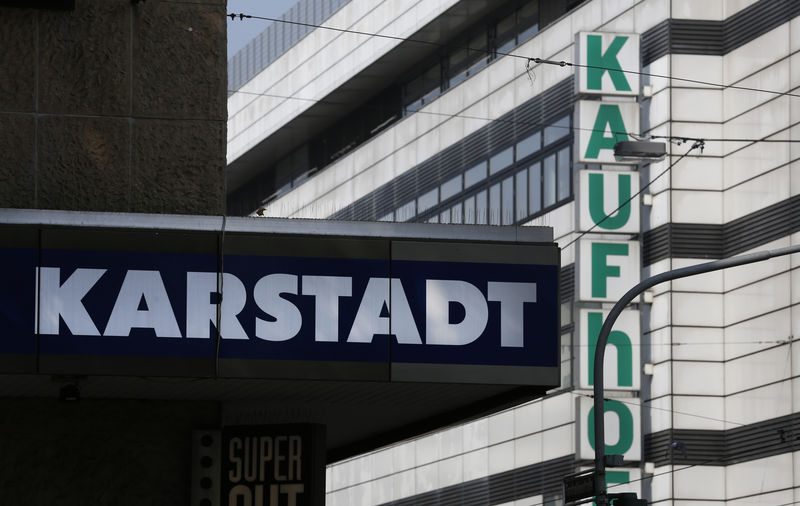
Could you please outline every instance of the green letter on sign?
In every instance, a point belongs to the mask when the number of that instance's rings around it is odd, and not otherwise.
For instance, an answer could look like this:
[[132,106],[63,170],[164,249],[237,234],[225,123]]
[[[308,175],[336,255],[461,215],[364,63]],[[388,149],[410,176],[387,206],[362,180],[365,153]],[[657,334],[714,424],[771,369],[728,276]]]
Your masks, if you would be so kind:
[[592,243],[591,258],[592,267],[591,280],[591,296],[603,298],[607,296],[607,285],[606,280],[610,277],[620,277],[620,266],[609,266],[607,262],[607,257],[612,255],[619,256],[627,256],[629,251],[628,244],[624,243]]
[[[586,149],[585,158],[598,158],[601,149],[609,149],[613,150],[614,146],[617,142],[625,141],[629,140],[619,106],[614,104],[601,104],[599,108],[592,132]],[[607,137],[604,135],[608,126],[610,130],[611,136]]]
[[618,179],[618,198],[620,207],[615,216],[606,216],[605,212],[604,193],[604,174],[593,173],[589,175],[589,208],[591,217],[594,223],[599,227],[608,230],[615,230],[621,228],[627,223],[630,216],[631,206],[629,200],[631,196],[631,174],[619,174]]
[[602,76],[607,70],[614,86],[617,91],[631,91],[630,85],[625,77],[617,57],[628,38],[624,36],[616,36],[609,46],[605,54],[602,53],[602,36],[598,35],[587,35],[587,88],[595,90],[602,90]]
[[[608,344],[614,345],[617,350],[617,378],[618,386],[633,386],[632,366],[632,344],[628,335],[621,331],[614,330],[610,332],[608,339]],[[594,359],[599,335],[603,322],[602,313],[596,312],[588,312],[588,321],[589,357],[588,361],[589,373],[588,372],[589,385],[593,385],[594,375]]]
[[[618,416],[619,422],[619,438],[616,444],[612,445],[606,444],[605,449],[606,454],[617,454],[624,455],[632,446],[634,434],[633,433],[633,416],[627,406],[621,402],[613,400],[608,400],[604,401],[605,413],[612,412]],[[595,450],[594,425],[594,408],[591,408],[588,414],[588,436],[591,447]]]
[[626,484],[630,482],[630,472],[626,471],[606,470],[606,480],[607,486],[613,484]]

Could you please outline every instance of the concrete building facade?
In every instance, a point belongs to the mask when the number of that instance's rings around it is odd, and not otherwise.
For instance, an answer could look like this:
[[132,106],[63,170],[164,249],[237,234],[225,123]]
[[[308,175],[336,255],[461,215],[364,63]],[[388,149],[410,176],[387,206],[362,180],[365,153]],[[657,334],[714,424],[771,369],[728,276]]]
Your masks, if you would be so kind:
[[[800,242],[800,172],[799,165],[800,5],[787,0],[603,0],[536,2],[350,0],[321,24],[350,32],[315,28],[228,97],[228,208],[233,214],[463,224],[552,226],[561,249],[562,385],[537,401],[328,466],[327,504],[562,504],[561,478],[592,465],[590,362],[598,323],[622,290],[651,275],[687,265]],[[800,500],[800,381],[797,337],[800,331],[800,258],[796,255],[659,285],[630,307],[611,344],[607,377],[607,450],[625,455],[625,466],[608,474],[609,492],[633,490],[653,504],[794,504]],[[666,142],[666,160],[631,165],[614,160],[609,146],[621,139],[618,124],[597,112],[597,107],[618,111],[627,138],[655,136]],[[575,85],[587,72],[580,48],[592,46],[601,63],[599,93]],[[583,142],[586,135],[602,144],[593,158]],[[613,69],[624,70],[631,92],[625,92]],[[630,64],[622,47],[635,50]],[[601,220],[590,215],[599,204]]]
[[0,60],[0,135],[4,155],[0,161],[0,206],[12,208],[199,214],[224,214],[224,161],[222,157],[225,135],[225,1],[208,1],[191,4],[162,1],[143,2],[75,0],[69,1],[0,2],[0,23],[4,50]]
[[[88,219],[108,223],[127,213],[224,214],[225,76],[225,1],[186,2],[110,0],[0,1],[0,203],[3,226],[0,242],[4,253],[23,246],[22,236],[39,241],[25,226],[9,225],[13,213],[40,210],[40,220],[55,223],[61,215],[76,225]],[[0,354],[0,468],[0,504],[189,504],[193,430],[220,426],[219,402],[201,399],[153,398],[152,393],[164,387],[148,388],[136,395],[122,393],[126,387],[109,385],[108,378],[41,373],[34,355],[22,369],[6,351]],[[3,323],[2,342],[7,344],[21,337],[9,330],[9,322],[21,319],[20,306],[5,301],[0,313]],[[35,286],[33,268],[18,282],[3,276],[4,293],[23,293]],[[59,401],[59,393],[65,386],[80,384],[79,402]],[[105,211],[93,218],[75,211]],[[64,236],[71,236],[69,228],[55,226]],[[9,273],[22,266],[5,263]],[[108,246],[114,231],[100,242]]]

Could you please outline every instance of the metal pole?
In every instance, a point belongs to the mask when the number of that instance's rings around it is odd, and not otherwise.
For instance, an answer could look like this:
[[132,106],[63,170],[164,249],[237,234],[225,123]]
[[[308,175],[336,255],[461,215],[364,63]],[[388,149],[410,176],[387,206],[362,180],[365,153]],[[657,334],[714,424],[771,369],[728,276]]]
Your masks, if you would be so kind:
[[647,289],[663,282],[690,276],[761,261],[776,257],[800,252],[800,244],[784,248],[738,256],[668,271],[651,277],[644,280],[629,290],[613,307],[605,320],[598,337],[594,360],[593,392],[594,396],[594,413],[595,469],[598,476],[596,482],[595,501],[598,506],[605,506],[609,504],[606,493],[605,468],[604,407],[604,388],[603,384],[604,372],[604,354],[609,335],[616,320],[626,306]]

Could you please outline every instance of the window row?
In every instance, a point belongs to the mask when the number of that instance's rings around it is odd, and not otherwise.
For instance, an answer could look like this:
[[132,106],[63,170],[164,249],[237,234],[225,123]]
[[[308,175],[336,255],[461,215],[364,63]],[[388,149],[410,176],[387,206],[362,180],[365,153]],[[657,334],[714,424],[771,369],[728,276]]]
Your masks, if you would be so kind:
[[429,60],[426,69],[403,85],[403,113],[408,114],[418,110],[435,99],[444,91],[456,85],[485,67],[490,61],[509,52],[516,47],[534,36],[539,31],[539,3],[530,1],[518,1],[499,13],[488,23],[481,23],[455,39],[439,53]]
[[[382,217],[380,221],[436,221],[444,223],[505,224],[516,223],[571,196],[571,147],[562,140],[570,133],[570,115],[558,119],[542,129],[501,150],[403,205]],[[564,146],[558,149],[557,140]]]
[[[570,159],[571,147],[565,147],[559,151],[514,172],[489,186],[428,217],[424,221],[436,223],[510,225],[525,221],[527,218],[570,198],[572,194],[571,182],[572,174]],[[410,206],[403,211],[410,215]],[[398,212],[398,221],[402,218]]]
[[246,214],[292,190],[299,183],[294,179],[316,173],[384,130],[407,114],[420,108],[436,98],[444,91],[456,85],[482,69],[494,59],[533,37],[540,29],[574,8],[584,0],[568,0],[564,3],[547,0],[511,0],[491,8],[496,9],[452,39],[430,59],[423,58],[413,66],[413,71],[397,77],[391,84],[371,95],[369,100],[273,164],[248,184],[228,196],[228,211],[237,214]]

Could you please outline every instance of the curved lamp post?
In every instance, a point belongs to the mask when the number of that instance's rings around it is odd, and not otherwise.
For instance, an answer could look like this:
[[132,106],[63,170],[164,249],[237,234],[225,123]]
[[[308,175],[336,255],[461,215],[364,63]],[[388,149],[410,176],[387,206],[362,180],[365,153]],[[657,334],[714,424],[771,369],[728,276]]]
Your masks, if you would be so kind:
[[[604,376],[603,363],[605,349],[612,327],[624,308],[645,290],[663,282],[685,277],[761,261],[776,257],[800,252],[800,244],[784,248],[738,256],[668,271],[651,277],[644,280],[629,290],[614,306],[605,320],[598,337],[594,360],[593,392],[594,396],[594,428],[595,450],[595,501],[598,506],[605,506],[609,504],[606,491],[605,470],[606,466],[604,420],[604,391],[603,380]],[[611,459],[612,464],[620,460],[618,456]]]

